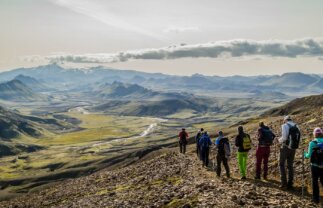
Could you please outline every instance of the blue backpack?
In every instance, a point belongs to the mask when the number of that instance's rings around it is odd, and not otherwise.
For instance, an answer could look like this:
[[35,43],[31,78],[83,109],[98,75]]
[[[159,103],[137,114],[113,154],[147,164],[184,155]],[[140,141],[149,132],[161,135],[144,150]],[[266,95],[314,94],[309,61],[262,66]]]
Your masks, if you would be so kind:
[[201,144],[201,148],[208,148],[210,145],[210,140],[208,135],[204,135],[200,138]]

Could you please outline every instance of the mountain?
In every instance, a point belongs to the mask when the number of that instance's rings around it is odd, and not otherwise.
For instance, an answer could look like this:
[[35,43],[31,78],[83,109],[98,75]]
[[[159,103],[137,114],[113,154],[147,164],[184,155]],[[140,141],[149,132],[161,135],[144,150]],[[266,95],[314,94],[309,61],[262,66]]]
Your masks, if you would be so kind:
[[105,83],[99,86],[97,90],[93,90],[95,94],[100,97],[109,99],[114,98],[119,98],[138,99],[149,98],[158,94],[157,92],[153,92],[152,90],[149,90],[139,85],[135,84],[126,84],[119,82],[114,81],[116,82],[111,83],[113,84]]
[[103,104],[92,108],[93,111],[101,111],[108,112],[114,114],[132,116],[165,116],[180,112],[185,110],[189,110],[197,112],[202,112],[208,110],[208,106],[203,101],[199,101],[192,99],[185,98],[187,99],[171,99],[156,101],[144,101],[146,102],[138,101],[114,101]]
[[106,83],[96,85],[89,87],[92,89],[87,92],[88,96],[94,95],[99,98],[103,99],[116,100],[156,100],[177,99],[182,99],[186,98],[192,94],[184,93],[166,92],[162,92],[151,90],[137,84],[130,84],[118,82],[114,81],[112,84]]
[[274,76],[272,77],[268,80],[263,83],[259,84],[265,86],[270,86],[286,88],[290,88],[301,89],[318,81],[319,77],[318,75],[310,75],[302,73],[286,73],[280,76]]
[[128,70],[119,70],[102,67],[101,66],[88,69],[75,69],[77,68],[66,69],[57,64],[52,64],[30,68],[21,68],[8,71],[0,73],[0,80],[5,81],[13,80],[16,76],[21,75],[29,76],[41,81],[43,81],[47,84],[55,85],[55,87],[64,89],[64,90],[78,86],[96,82],[100,81],[107,80],[111,82],[116,81],[121,81],[126,82],[132,79],[137,76],[141,76],[147,78],[154,78],[165,77],[165,75],[158,73],[147,73]]
[[50,89],[44,85],[46,84],[44,84],[36,79],[29,76],[21,75],[19,75],[15,77],[14,80],[17,80],[21,82],[31,89],[36,92],[42,92],[47,91]]
[[308,86],[308,89],[310,89],[318,91],[322,91],[323,87],[323,78],[320,79],[314,83]]
[[280,92],[274,91],[265,91],[257,90],[253,90],[249,92],[253,95],[250,96],[253,98],[264,100],[286,100],[290,97],[285,94]]
[[46,99],[46,97],[42,95],[35,92],[23,83],[20,81],[16,79],[13,80],[8,82],[2,83],[0,83],[0,99],[14,101],[41,101]]
[[291,114],[297,114],[301,112],[305,112],[309,111],[311,112],[316,111],[321,112],[323,108],[323,94],[319,95],[316,95],[299,98],[295,99],[288,103],[280,107],[272,109],[264,113],[264,115],[271,116],[281,116]]

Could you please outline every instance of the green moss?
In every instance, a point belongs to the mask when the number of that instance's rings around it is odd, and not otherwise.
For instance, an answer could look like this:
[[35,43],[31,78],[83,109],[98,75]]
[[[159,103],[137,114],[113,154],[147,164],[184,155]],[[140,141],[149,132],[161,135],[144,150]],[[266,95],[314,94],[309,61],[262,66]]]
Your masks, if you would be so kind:
[[104,189],[100,190],[100,191],[95,193],[95,195],[101,196],[102,195],[108,194],[109,192],[109,190],[105,189]]

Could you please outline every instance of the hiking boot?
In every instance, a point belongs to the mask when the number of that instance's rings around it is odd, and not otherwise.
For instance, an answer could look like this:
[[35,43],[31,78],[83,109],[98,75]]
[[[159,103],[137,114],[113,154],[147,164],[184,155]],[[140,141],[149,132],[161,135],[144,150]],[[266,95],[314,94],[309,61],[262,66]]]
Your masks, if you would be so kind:
[[266,177],[265,175],[263,179],[267,181],[268,180],[267,175]]
[[290,190],[294,190],[294,189],[293,185],[287,185],[287,189]]
[[282,189],[287,189],[287,184],[282,184],[278,187]]
[[260,176],[256,176],[255,179],[256,180],[260,180],[261,179]]
[[241,180],[246,180],[246,177],[244,175],[242,178],[241,176]]
[[319,200],[312,199],[312,202],[316,204],[319,204],[320,203]]

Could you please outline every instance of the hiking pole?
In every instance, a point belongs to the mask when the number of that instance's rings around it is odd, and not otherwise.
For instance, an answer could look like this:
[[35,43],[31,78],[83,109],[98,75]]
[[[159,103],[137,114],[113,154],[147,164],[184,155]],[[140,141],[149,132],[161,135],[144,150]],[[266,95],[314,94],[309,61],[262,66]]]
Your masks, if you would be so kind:
[[[277,141],[275,141],[274,148],[274,158],[275,164],[277,162],[278,165],[277,156]],[[274,176],[276,179],[277,175],[277,170],[278,166],[275,165]]]
[[305,174],[304,159],[304,147],[302,150],[302,200],[304,197],[304,189],[305,183],[304,185],[305,179],[304,174]]

